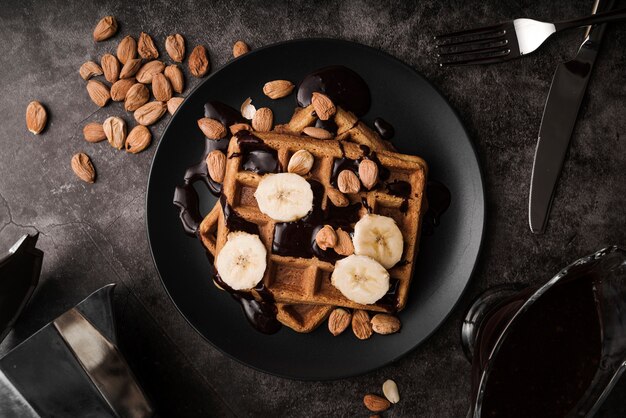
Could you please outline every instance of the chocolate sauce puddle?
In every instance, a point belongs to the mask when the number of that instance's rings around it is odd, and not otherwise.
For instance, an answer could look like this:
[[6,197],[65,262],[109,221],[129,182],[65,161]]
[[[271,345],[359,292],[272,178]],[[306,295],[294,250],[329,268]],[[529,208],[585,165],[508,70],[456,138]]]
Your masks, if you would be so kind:
[[278,157],[276,150],[268,146],[259,138],[247,131],[239,131],[236,135],[241,152],[236,155],[232,155],[229,157],[238,156],[242,156],[241,165],[242,169],[260,174],[275,173],[280,172]]

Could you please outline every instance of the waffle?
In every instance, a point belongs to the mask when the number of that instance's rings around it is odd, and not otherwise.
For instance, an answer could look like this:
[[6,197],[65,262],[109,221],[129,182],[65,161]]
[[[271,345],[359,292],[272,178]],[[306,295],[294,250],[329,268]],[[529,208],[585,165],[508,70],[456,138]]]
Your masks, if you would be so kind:
[[[268,265],[261,283],[273,296],[277,303],[328,305],[383,312],[393,312],[403,309],[407,300],[418,243],[422,216],[425,212],[424,197],[427,172],[427,165],[421,158],[388,151],[379,151],[376,156],[382,168],[390,171],[385,183],[390,183],[398,180],[408,182],[411,188],[410,195],[404,198],[395,196],[381,188],[348,195],[352,202],[366,202],[360,210],[362,217],[368,209],[375,213],[393,218],[402,232],[404,243],[403,260],[389,271],[392,281],[390,293],[376,304],[364,305],[353,302],[342,295],[331,283],[330,278],[335,264],[315,258],[303,258],[278,255],[272,252],[273,235],[276,222],[260,212],[253,194],[262,176],[253,172],[242,170],[242,150],[237,137],[233,137],[229,144],[227,165],[222,192],[228,205],[242,218],[258,227],[261,240],[268,250]],[[287,167],[290,156],[301,148],[308,151],[315,157],[315,163],[307,179],[315,180],[323,185],[322,209],[328,206],[327,190],[333,187],[331,174],[334,160],[344,158],[356,161],[368,152],[368,148],[346,141],[306,139],[296,135],[273,132],[255,132],[254,136],[261,139],[264,147],[277,151],[278,167]],[[215,246],[217,255],[226,242],[229,231],[224,216],[224,211],[219,211]],[[346,133],[358,125],[349,128]]]

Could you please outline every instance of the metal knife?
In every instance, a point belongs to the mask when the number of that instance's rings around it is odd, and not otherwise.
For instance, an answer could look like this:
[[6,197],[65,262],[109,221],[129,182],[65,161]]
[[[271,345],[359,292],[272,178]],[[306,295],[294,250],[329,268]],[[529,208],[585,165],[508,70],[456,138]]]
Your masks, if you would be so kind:
[[[606,24],[592,26],[588,28],[585,38],[574,59],[558,65],[555,71],[543,114],[534,159],[529,197],[529,218],[530,228],[533,233],[540,234],[544,232],[551,206],[556,184],[562,168],[581,103],[586,91],[587,86],[606,26]],[[609,10],[614,6],[615,0],[596,0],[593,13]]]

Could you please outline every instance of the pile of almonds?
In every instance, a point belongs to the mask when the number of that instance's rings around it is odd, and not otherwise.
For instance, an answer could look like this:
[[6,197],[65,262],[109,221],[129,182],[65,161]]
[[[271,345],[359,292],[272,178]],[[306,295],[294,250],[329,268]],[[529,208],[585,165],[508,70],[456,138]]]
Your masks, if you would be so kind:
[[370,338],[374,332],[378,334],[385,335],[391,334],[399,331],[401,327],[401,323],[399,319],[393,315],[381,313],[375,315],[370,319],[368,312],[364,310],[355,310],[352,314],[347,310],[343,308],[336,308],[331,313],[328,320],[328,326],[329,330],[334,337],[342,334],[351,324],[354,335],[359,339],[364,340]]
[[[374,394],[368,394],[364,396],[363,402],[367,409],[376,413],[380,413],[385,411],[390,408],[392,404],[398,403],[400,399],[398,388],[395,382],[389,379],[383,383],[382,389],[384,397]],[[380,417],[380,415],[372,415],[370,418]]]

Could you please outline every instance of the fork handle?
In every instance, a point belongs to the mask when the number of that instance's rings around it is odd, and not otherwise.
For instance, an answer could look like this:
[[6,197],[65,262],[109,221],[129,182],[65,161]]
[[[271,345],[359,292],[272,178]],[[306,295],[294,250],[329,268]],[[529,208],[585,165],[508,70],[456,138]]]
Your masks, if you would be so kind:
[[604,23],[624,21],[626,20],[626,8],[600,13],[580,18],[573,19],[554,23],[556,31],[559,31],[572,28]]

